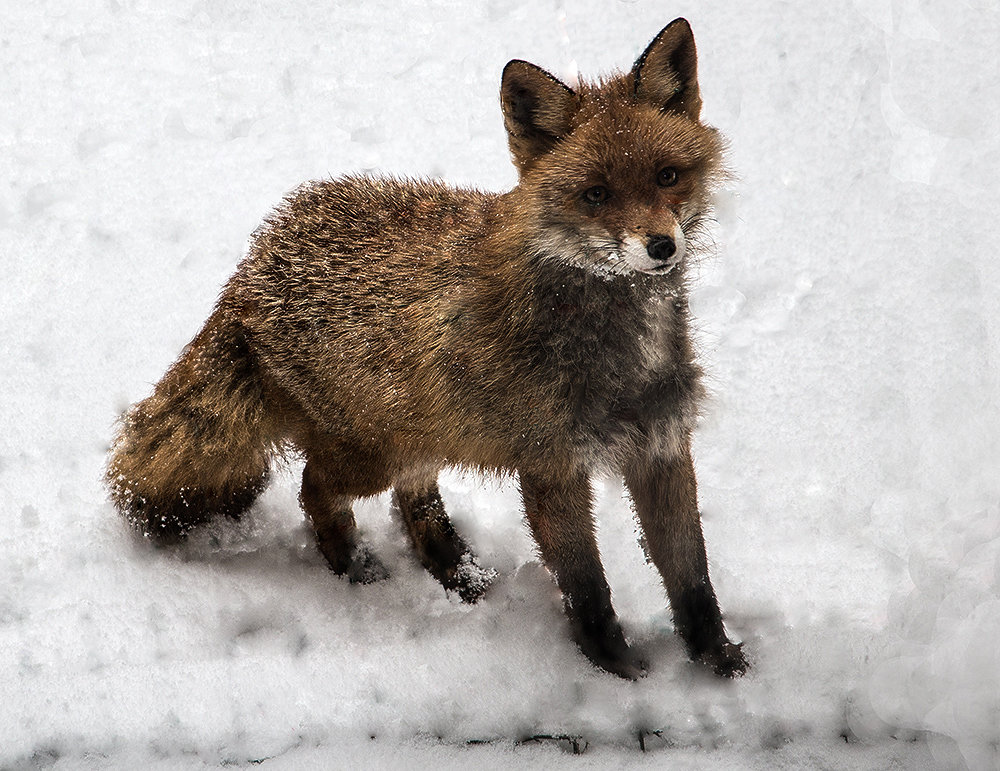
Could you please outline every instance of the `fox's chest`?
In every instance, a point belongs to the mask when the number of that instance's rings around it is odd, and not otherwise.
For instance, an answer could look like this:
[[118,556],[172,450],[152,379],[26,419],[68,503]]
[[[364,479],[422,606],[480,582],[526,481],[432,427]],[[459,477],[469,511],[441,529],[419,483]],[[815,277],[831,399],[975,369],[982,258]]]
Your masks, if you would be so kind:
[[656,298],[643,303],[611,297],[602,298],[603,302],[572,302],[570,298],[557,296],[540,315],[542,319],[539,341],[550,366],[568,381],[590,384],[587,390],[592,394],[625,392],[632,385],[655,378],[657,373],[671,370],[678,356],[672,343],[678,332],[678,315],[670,304]]
[[572,444],[585,456],[603,465],[622,460],[642,445],[674,445],[679,434],[689,430],[701,391],[699,368],[693,363],[687,341],[686,315],[675,297],[647,293],[611,291],[615,286],[586,287],[586,291],[573,291],[573,287],[559,286],[539,305],[541,369],[548,375]]

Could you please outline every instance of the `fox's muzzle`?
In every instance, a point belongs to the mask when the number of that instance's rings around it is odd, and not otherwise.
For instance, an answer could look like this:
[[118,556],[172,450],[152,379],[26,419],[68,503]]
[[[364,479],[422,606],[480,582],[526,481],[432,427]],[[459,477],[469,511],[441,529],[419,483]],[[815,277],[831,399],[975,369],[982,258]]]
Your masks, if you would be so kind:
[[668,235],[656,235],[649,238],[647,245],[647,253],[653,260],[665,262],[675,255],[677,250],[674,239]]

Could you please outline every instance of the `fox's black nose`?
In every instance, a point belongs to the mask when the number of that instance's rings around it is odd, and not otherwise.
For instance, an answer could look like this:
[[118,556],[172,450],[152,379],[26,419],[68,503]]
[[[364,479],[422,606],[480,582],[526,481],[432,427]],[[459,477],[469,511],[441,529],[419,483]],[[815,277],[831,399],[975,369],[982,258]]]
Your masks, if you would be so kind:
[[676,244],[672,237],[665,235],[656,235],[650,237],[647,246],[647,252],[652,259],[659,261],[665,261],[671,258],[676,252]]

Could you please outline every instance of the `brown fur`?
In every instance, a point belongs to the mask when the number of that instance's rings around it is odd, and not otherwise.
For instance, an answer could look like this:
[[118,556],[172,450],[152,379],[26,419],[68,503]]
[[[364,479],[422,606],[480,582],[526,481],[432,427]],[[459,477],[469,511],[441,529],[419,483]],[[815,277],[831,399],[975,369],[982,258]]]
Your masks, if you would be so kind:
[[[331,568],[361,583],[384,577],[386,570],[358,535],[350,504],[393,487],[396,509],[427,570],[467,601],[478,599],[489,580],[447,518],[436,485],[437,472],[448,465],[519,475],[526,515],[545,563],[557,577],[579,646],[596,664],[627,678],[642,673],[614,613],[594,534],[590,477],[599,472],[625,473],[655,566],[662,572],[677,624],[693,655],[728,676],[746,669],[741,651],[727,640],[707,569],[688,441],[703,390],[688,332],[684,271],[713,186],[722,173],[720,138],[700,121],[694,44],[687,22],[678,19],[661,32],[629,73],[571,90],[531,64],[511,61],[504,73],[501,100],[520,183],[503,195],[450,188],[435,182],[357,177],[308,184],[293,194],[254,236],[249,254],[227,285],[208,323],[149,396],[125,416],[109,462],[108,479],[114,501],[139,530],[152,537],[174,539],[215,514],[240,515],[264,485],[271,454],[289,446],[306,456],[301,501]],[[667,237],[672,250],[654,253],[653,242]],[[596,204],[587,197],[596,186],[608,197]],[[663,168],[677,171],[676,181],[661,182]]]

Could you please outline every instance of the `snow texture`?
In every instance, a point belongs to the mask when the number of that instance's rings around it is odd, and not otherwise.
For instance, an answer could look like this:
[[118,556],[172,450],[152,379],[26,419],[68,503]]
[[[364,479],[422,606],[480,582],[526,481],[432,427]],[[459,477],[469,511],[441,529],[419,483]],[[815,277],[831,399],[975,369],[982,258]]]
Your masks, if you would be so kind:
[[[0,767],[125,768],[389,766],[776,768],[997,767],[1000,762],[1000,233],[1000,11],[992,0],[789,3],[434,1],[391,4],[110,0],[62,2],[6,3],[0,41],[0,251],[4,280],[0,317],[0,503]],[[245,525],[214,525],[174,552],[155,551],[133,538],[107,502],[99,479],[115,417],[144,395],[201,325],[254,228],[282,195],[306,179],[374,168],[500,190],[514,184],[496,94],[504,62],[524,57],[568,79],[628,65],[662,26],[680,14],[692,21],[698,43],[706,119],[729,135],[736,181],[719,199],[716,257],[701,264],[692,303],[713,395],[695,447],[709,557],[728,626],[749,652],[755,668],[742,680],[722,683],[686,660],[654,569],[644,562],[622,486],[610,481],[597,488],[601,548],[623,626],[651,663],[649,677],[632,684],[595,670],[570,642],[560,600],[526,533],[514,484],[446,474],[441,489],[458,527],[499,577],[481,604],[465,607],[418,568],[384,496],[359,506],[358,519],[394,573],[380,585],[352,587],[325,570],[296,503],[296,465],[280,475]]]

